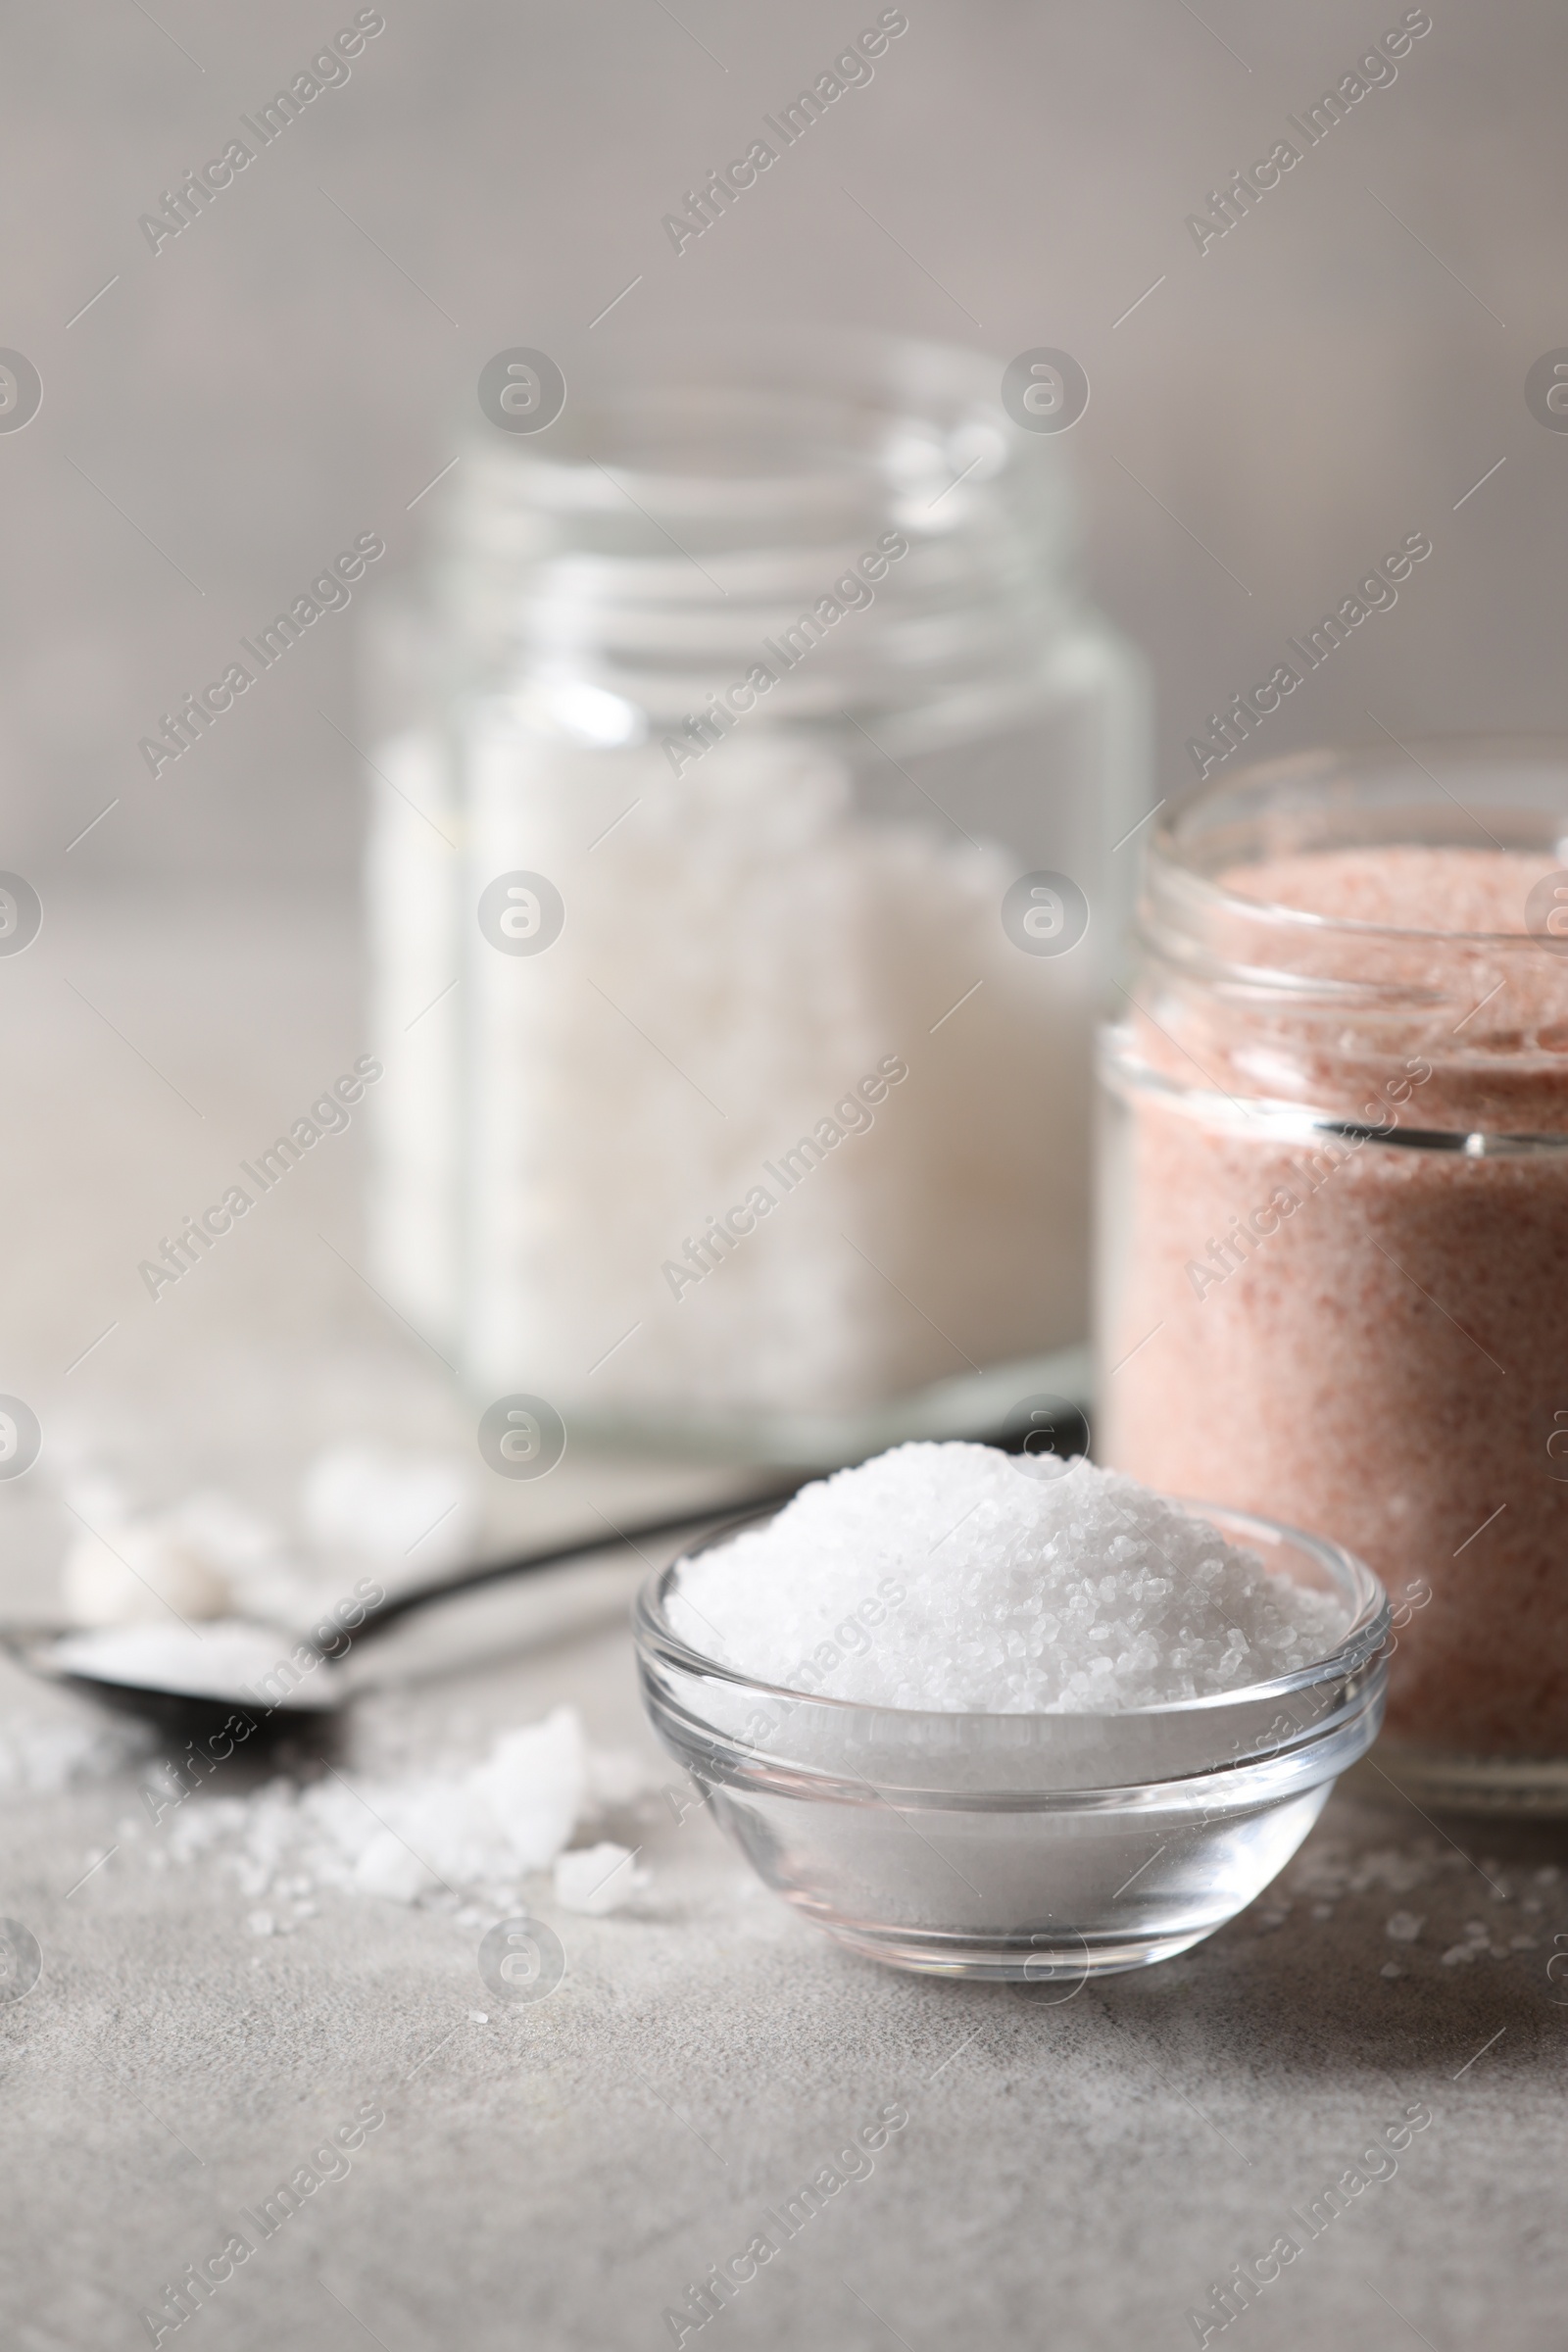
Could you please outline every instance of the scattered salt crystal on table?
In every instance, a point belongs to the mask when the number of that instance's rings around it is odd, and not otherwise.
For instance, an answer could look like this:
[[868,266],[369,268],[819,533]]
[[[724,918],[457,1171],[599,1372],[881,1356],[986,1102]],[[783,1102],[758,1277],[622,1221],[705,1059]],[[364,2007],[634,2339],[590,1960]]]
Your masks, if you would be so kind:
[[56,1793],[81,1782],[111,1779],[155,1745],[151,1727],[129,1721],[82,1721],[63,1718],[12,1721],[0,1737],[0,1793],[13,1788],[34,1793]]
[[634,1850],[606,1840],[593,1846],[561,1853],[554,1864],[554,1891],[561,1907],[587,1916],[603,1916],[612,1913],[651,1883],[651,1873],[634,1865]]
[[1386,1933],[1390,1939],[1402,1942],[1413,1942],[1417,1940],[1425,1924],[1425,1918],[1405,1911],[1399,1911],[1391,1916],[1386,1923]]
[[83,1527],[73,1541],[62,1569],[62,1592],[67,1613],[74,1624],[92,1626],[150,1621],[165,1625],[172,1612],[176,1618],[207,1618],[220,1615],[228,1604],[227,1585],[197,1545],[184,1539],[177,1529],[155,1519],[110,1522],[102,1533]]
[[383,1831],[377,1834],[357,1859],[352,1881],[359,1891],[381,1895],[392,1900],[410,1902],[440,1882],[440,1875],[395,1832]]
[[1078,1460],[1023,1475],[1015,1459],[983,1445],[909,1444],[804,1489],[771,1522],[685,1562],[667,1609],[674,1628],[692,1646],[766,1683],[865,1703],[931,1710],[1106,1712],[1200,1697],[1276,1679],[1330,1655],[1348,1627],[1342,1601],[1269,1571],[1259,1557],[1131,1479]]
[[[184,1863],[210,1853],[230,1868],[244,1896],[293,1904],[296,1921],[313,1915],[316,1907],[299,1898],[325,1886],[411,1904],[424,1897],[455,1903],[460,1891],[482,1890],[503,1915],[517,1908],[516,1878],[554,1865],[582,1820],[604,1810],[594,1783],[624,1786],[630,1777],[625,1759],[601,1759],[588,1747],[576,1710],[563,1705],[539,1723],[501,1734],[480,1761],[419,1770],[397,1779],[330,1777],[302,1788],[280,1777],[242,1796],[197,1793],[162,1811],[158,1849]],[[271,1910],[251,1914],[252,1933],[286,1933]],[[601,1878],[626,1849],[609,1847]]]
[[570,1707],[559,1707],[540,1724],[505,1734],[496,1744],[488,1761],[474,1772],[471,1785],[476,1798],[488,1807],[501,1828],[516,1867],[526,1870],[548,1867],[571,1836],[587,1795],[588,1778],[587,1750],[578,1717]]

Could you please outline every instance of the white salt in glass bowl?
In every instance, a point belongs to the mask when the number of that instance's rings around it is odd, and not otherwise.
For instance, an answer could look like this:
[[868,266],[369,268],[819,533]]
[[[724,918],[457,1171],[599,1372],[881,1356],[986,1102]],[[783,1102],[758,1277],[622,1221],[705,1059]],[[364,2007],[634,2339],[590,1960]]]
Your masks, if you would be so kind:
[[1381,1583],[1352,1553],[1271,1520],[1200,1502],[1177,1504],[1261,1555],[1270,1569],[1344,1601],[1347,1629],[1333,1654],[1285,1678],[1209,1697],[1101,1714],[921,1712],[805,1694],[762,1683],[694,1649],[672,1631],[666,1604],[679,1592],[684,1560],[650,1579],[637,1601],[635,1633],[644,1701],[660,1739],[711,1801],[713,1814],[769,1887],[849,1948],[899,1967],[936,1975],[1048,1984],[1148,1965],[1182,1951],[1231,1920],[1280,1872],[1315,1823],[1336,1778],[1371,1746],[1383,1719],[1390,1611]]

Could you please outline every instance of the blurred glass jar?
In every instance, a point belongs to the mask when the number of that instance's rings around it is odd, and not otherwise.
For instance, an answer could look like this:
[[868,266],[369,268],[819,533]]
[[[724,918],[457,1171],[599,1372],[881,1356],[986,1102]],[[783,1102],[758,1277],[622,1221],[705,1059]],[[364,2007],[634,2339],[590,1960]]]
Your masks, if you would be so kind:
[[1148,809],[1145,698],[1139,661],[1085,604],[1074,576],[1073,504],[1063,444],[1008,420],[996,367],[968,353],[856,339],[806,348],[779,338],[694,379],[631,383],[577,402],[538,436],[488,428],[466,451],[439,508],[439,549],[426,583],[379,622],[381,738],[368,878],[377,1050],[384,1061],[371,1224],[377,1283],[482,1394],[533,1392],[580,1429],[808,1452],[925,1383],[1040,1356],[1085,1336],[1091,1037],[1132,857],[1114,852]]
[[1365,1559],[1387,1585],[1396,1630],[1382,1761],[1422,1803],[1568,1813],[1568,744],[1504,739],[1305,753],[1210,782],[1158,821],[1148,849],[1131,1013],[1104,1038],[1098,1441],[1109,1466],[1328,1535]]

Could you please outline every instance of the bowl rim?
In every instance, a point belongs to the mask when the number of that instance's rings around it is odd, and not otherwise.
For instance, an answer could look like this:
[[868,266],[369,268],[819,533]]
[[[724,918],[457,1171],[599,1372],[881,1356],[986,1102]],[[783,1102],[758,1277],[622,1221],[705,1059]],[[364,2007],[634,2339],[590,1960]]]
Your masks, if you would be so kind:
[[1051,1726],[1066,1738],[1074,1728],[1189,1719],[1265,1703],[1356,1675],[1376,1659],[1393,1630],[1387,1590],[1372,1569],[1348,1547],[1270,1516],[1220,1503],[1160,1494],[1159,1498],[1227,1532],[1232,1529],[1271,1544],[1289,1544],[1317,1560],[1346,1600],[1359,1602],[1335,1651],[1288,1675],[1192,1698],[1097,1711],[1040,1710],[918,1709],[805,1691],[764,1681],[695,1648],[669,1627],[664,1606],[677,1574],[687,1562],[778,1516],[789,1500],[732,1517],[643,1582],[633,1607],[633,1634],[638,1652],[685,1674],[725,1684],[767,1700],[835,1711],[844,1717],[883,1717],[907,1726],[963,1724],[1004,1739],[1031,1725]]

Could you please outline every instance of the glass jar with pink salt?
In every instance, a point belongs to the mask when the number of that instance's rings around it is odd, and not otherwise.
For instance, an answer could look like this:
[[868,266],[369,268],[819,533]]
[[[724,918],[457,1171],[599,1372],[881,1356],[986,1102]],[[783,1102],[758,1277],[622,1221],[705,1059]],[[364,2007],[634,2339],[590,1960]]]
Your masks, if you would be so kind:
[[1394,744],[1378,750],[1304,754],[1205,785],[1165,821],[1147,849],[1137,961],[1121,1017],[1104,1039],[1098,1449],[1105,1462],[1166,1492],[1209,1495],[1335,1539],[1365,1558],[1388,1585],[1397,1632],[1383,1760],[1411,1791],[1452,1805],[1568,1811],[1568,742]]

